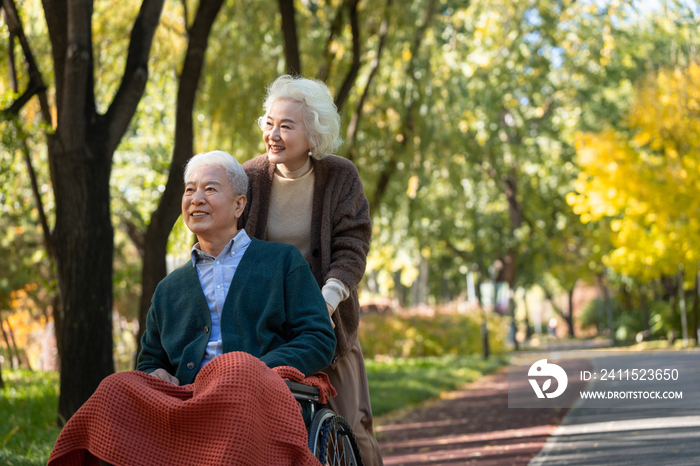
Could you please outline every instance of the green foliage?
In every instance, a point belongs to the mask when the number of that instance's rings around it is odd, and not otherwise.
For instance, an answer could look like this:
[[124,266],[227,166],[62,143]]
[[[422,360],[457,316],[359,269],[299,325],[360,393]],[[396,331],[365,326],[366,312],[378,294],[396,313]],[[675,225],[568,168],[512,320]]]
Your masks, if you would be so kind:
[[0,464],[15,465],[45,465],[60,430],[56,427],[58,395],[58,374],[22,371],[3,371],[5,385],[0,398],[0,434]]
[[[636,305],[629,309],[623,309],[617,299],[612,299],[613,313],[613,322],[616,341],[629,343],[634,342],[638,332],[644,331],[646,327],[641,308]],[[649,324],[650,335],[644,339],[658,339],[667,338],[670,331],[674,330],[679,335],[681,330],[680,317],[677,312],[673,315],[669,302],[661,300],[649,302],[648,306]],[[580,319],[581,329],[590,327],[601,328],[607,327],[607,316],[603,300],[596,298],[588,303],[582,312]]]
[[607,326],[605,304],[603,300],[599,298],[595,298],[587,303],[580,316],[580,324],[582,329],[586,329],[592,327],[599,329]]
[[456,356],[428,357],[407,359],[403,358],[395,358],[371,360],[365,360],[367,370],[373,415],[379,416],[398,409],[411,407],[427,399],[436,397],[447,391],[453,390],[462,385],[489,373],[507,363],[506,356],[500,355],[485,360],[479,356],[462,357]]
[[681,325],[679,313],[677,312],[673,314],[669,302],[660,300],[649,303],[649,324],[652,338],[667,338],[670,331],[674,331],[679,335],[681,331]]
[[615,317],[615,339],[619,342],[634,342],[637,333],[644,329],[644,323],[640,312],[630,311],[624,311]]
[[[43,241],[43,232],[39,224],[38,213],[31,189],[30,180],[23,155],[29,153],[31,158],[33,148],[28,141],[29,135],[18,119],[13,119],[0,122],[0,134],[2,138],[0,154],[0,312],[14,309],[12,294],[18,290],[32,291],[31,294],[42,308],[48,304],[49,298],[44,291],[52,288],[52,276],[47,255]],[[49,185],[39,184],[38,189],[45,203],[51,207],[52,201]],[[48,170],[44,163],[36,163],[35,168],[40,175],[45,174]]]
[[[359,336],[363,353],[366,357],[385,356],[406,358],[411,357],[440,356],[466,356],[482,353],[481,319],[478,315],[453,313],[445,314],[406,316],[394,314],[379,314],[372,313],[363,315],[359,331]],[[507,319],[493,314],[489,318],[489,339],[491,351],[496,354],[504,352],[507,329]]]

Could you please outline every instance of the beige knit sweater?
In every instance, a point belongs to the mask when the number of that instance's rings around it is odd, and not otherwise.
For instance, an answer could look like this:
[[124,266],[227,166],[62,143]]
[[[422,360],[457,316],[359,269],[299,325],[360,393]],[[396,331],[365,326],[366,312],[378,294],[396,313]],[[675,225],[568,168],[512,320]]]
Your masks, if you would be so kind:
[[[310,157],[301,168],[291,172],[284,169],[278,164],[275,170],[272,186],[268,220],[267,237],[268,241],[290,244],[298,248],[308,263],[312,260],[310,247],[313,194],[315,175]],[[328,278],[322,288],[322,293],[326,302],[335,310],[340,302],[348,298],[351,291],[340,280],[333,278]]]

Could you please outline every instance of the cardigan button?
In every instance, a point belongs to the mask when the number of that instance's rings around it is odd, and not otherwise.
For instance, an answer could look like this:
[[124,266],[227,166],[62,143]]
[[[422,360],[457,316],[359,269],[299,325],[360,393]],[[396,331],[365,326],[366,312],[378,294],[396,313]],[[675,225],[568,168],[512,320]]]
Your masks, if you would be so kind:
[[209,329],[208,326],[205,325],[204,328],[204,333],[209,333]]
[[320,252],[319,249],[314,249],[312,253],[313,258],[314,257],[318,257],[320,256]]
[[188,364],[187,362],[187,367],[189,370],[193,370],[195,366],[193,362],[189,362]]

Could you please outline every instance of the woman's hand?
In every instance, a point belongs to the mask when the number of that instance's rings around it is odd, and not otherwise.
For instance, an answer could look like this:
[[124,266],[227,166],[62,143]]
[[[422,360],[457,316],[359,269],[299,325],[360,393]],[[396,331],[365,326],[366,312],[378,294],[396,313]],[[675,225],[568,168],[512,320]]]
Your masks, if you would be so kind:
[[165,370],[161,368],[160,368],[149,374],[151,375],[165,381],[170,382],[177,386],[179,386],[179,380],[175,377],[170,374]]
[[332,319],[332,316],[335,311],[332,306],[329,303],[325,303],[327,304],[327,308],[329,313],[329,317],[331,318],[331,322],[334,329],[335,327],[335,325]]

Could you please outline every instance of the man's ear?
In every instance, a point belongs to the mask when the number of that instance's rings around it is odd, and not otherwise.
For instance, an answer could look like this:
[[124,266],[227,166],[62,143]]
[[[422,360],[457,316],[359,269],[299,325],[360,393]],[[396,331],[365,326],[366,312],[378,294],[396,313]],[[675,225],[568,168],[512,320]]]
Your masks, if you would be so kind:
[[247,197],[244,195],[239,195],[235,200],[235,216],[237,219],[240,218],[244,211],[247,204]]

